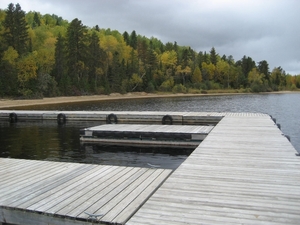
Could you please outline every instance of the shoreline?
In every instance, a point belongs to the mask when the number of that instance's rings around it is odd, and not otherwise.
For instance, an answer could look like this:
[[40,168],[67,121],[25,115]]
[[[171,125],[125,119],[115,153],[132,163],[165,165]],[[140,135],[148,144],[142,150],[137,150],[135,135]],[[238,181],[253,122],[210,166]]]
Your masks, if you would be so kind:
[[[6,109],[14,107],[22,107],[40,105],[51,105],[69,103],[89,102],[98,101],[106,101],[128,99],[132,99],[155,98],[168,98],[181,97],[214,96],[237,95],[256,94],[254,93],[218,93],[196,94],[186,94],[182,93],[174,94],[160,94],[140,92],[131,92],[133,93],[121,94],[117,93],[113,93],[109,95],[98,95],[76,96],[58,97],[54,97],[39,99],[24,99],[20,100],[6,99],[0,99],[0,109]],[[274,92],[258,93],[259,94],[279,94],[294,93],[298,93],[291,91],[282,91],[278,92]]]

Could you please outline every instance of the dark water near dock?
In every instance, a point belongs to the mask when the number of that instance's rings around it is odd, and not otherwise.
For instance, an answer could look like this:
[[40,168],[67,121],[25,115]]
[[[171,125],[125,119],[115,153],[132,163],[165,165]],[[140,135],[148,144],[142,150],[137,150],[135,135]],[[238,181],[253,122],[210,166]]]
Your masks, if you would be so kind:
[[[2,121],[0,124],[0,157],[62,161],[103,164],[130,166],[147,166],[148,163],[153,164],[160,165],[165,168],[169,168],[173,169],[182,163],[187,156],[189,152],[178,152],[165,150],[132,148],[128,149],[94,146],[80,146],[79,137],[79,129],[90,126],[99,125],[99,122],[69,123],[63,126],[59,126],[54,122],[20,122],[15,124],[11,124]],[[187,97],[144,99],[137,99],[114,101],[106,101],[78,103],[54,105],[27,107],[21,109],[40,110],[45,110],[112,111],[185,111],[226,112],[258,112],[267,113],[273,116],[281,126],[282,132],[291,137],[291,142],[296,149],[300,152],[300,93],[293,93],[289,94],[270,94],[238,95]]]

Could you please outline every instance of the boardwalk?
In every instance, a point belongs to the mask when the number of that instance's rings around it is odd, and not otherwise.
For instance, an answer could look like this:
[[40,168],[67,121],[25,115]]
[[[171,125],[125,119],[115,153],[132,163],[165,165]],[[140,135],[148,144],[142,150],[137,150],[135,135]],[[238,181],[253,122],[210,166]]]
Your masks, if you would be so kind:
[[128,225],[143,224],[252,224],[299,224],[300,218],[300,157],[295,156],[296,151],[290,143],[268,116],[227,114],[219,123],[209,135],[191,155],[167,180],[159,189],[127,223]]
[[[0,158],[0,223],[4,221],[15,224],[92,224],[92,222],[102,222],[123,224],[131,217],[140,206],[159,186],[167,177],[171,171],[162,169],[141,168],[108,166],[95,165],[72,163],[52,162],[28,160],[10,159],[6,159]],[[91,214],[100,216],[91,218]]]

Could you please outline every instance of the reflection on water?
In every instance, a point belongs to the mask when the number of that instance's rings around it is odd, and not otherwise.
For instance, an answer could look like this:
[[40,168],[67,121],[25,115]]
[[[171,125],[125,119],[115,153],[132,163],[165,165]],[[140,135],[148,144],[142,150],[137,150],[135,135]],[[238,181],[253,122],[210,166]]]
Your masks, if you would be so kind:
[[160,168],[172,169],[176,169],[187,157],[192,151],[184,149],[183,150],[167,148],[135,148],[111,146],[91,145],[85,145],[80,148],[85,151],[86,157],[84,162],[89,163],[100,164],[105,165],[128,166],[151,167],[152,164]]
[[13,124],[6,122],[0,123],[1,148],[0,153],[0,157],[6,157],[24,159],[29,159],[55,161],[84,163],[123,166],[129,166],[150,167],[149,164],[153,165],[157,165],[161,168],[172,169],[176,169],[186,158],[190,154],[192,150],[181,149],[159,148],[139,148],[121,147],[94,145],[89,144],[81,145],[79,139],[79,130],[82,128],[99,125],[99,122],[68,123],[64,125],[59,125],[54,121],[40,121],[38,122],[20,122]]
[[[176,168],[186,158],[188,153],[184,152],[174,154],[169,152],[158,152],[152,149],[143,150],[139,149],[117,149],[107,146],[102,147],[96,146],[81,146],[79,139],[79,129],[99,125],[99,122],[68,123],[62,126],[58,126],[56,122],[21,122],[14,124],[2,121],[0,124],[0,157],[6,157],[28,159],[66,161],[85,163],[91,163],[117,165],[140,166],[145,166],[147,163],[160,165],[164,168]],[[299,152],[300,148],[300,121],[299,117],[300,107],[300,93],[295,93],[291,94],[268,94],[217,96],[191,97],[147,99],[124,100],[120,101],[90,102],[42,106],[28,107],[22,107],[22,109],[43,110],[78,110],[121,111],[173,111],[238,112],[260,112],[267,113],[273,116],[281,126],[282,132],[290,136],[292,144]]]

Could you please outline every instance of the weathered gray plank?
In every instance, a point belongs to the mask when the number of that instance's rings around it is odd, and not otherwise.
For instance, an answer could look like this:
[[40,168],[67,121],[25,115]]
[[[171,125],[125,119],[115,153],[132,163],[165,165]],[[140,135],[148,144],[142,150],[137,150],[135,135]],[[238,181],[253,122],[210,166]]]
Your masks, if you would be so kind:
[[225,116],[191,155],[167,180],[126,224],[178,224],[182,223],[195,224],[297,224],[300,219],[299,213],[300,207],[300,164],[299,157],[295,157],[295,150],[274,123],[269,116],[250,114],[225,114]]

